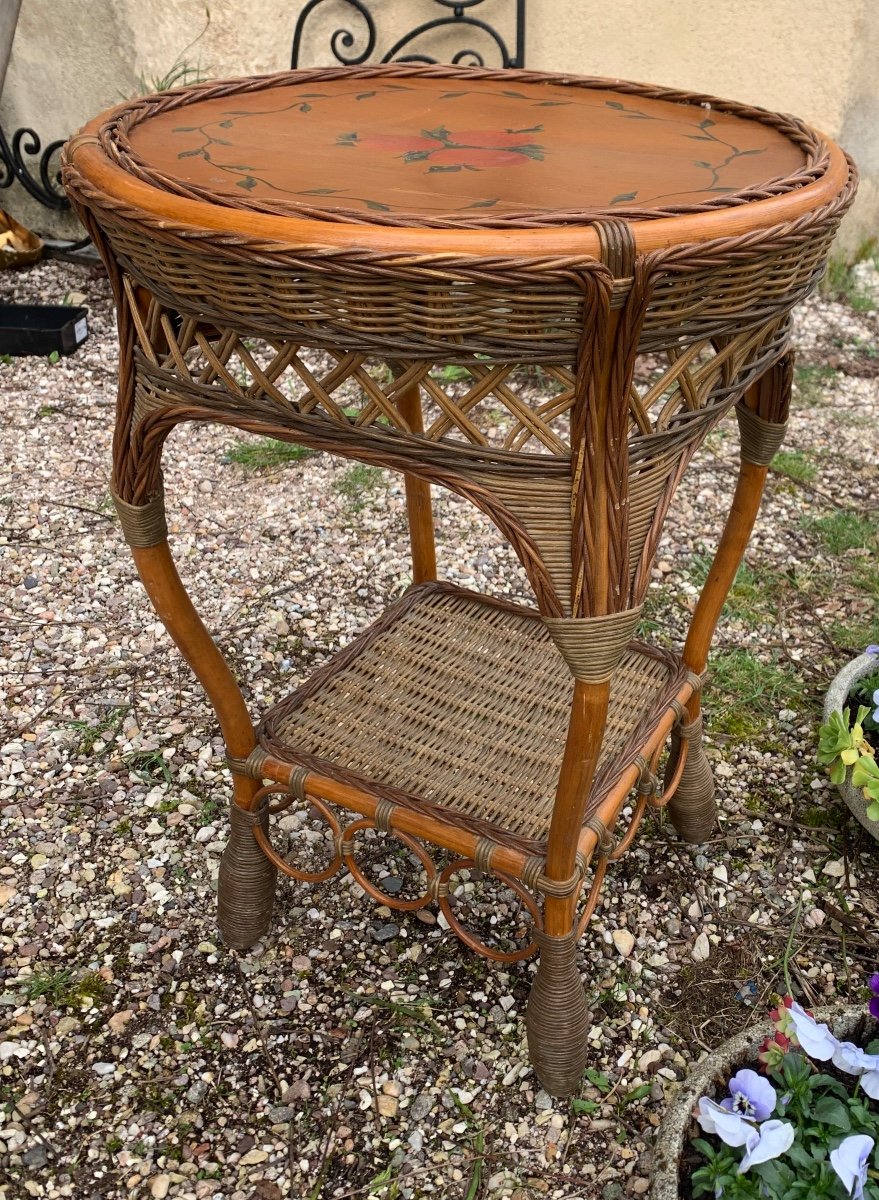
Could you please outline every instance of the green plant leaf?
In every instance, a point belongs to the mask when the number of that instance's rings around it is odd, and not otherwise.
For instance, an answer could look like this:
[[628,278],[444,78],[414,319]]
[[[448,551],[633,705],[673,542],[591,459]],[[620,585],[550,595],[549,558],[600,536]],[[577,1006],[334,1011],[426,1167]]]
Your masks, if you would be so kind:
[[813,1111],[814,1118],[822,1124],[830,1125],[847,1133],[851,1128],[851,1122],[847,1108],[840,1100],[832,1096],[823,1096],[816,1101]]
[[606,1075],[592,1068],[588,1068],[585,1073],[588,1080],[603,1093],[608,1093],[611,1089],[611,1084]]

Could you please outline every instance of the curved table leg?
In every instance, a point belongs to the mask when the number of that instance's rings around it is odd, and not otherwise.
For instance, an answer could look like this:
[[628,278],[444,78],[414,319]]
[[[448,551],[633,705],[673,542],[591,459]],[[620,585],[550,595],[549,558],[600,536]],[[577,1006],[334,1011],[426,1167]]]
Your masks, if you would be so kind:
[[[526,1011],[526,1024],[529,1054],[540,1083],[551,1096],[567,1097],[577,1090],[588,1056],[589,1013],[583,983],[577,966],[576,889],[568,896],[547,896],[544,903],[544,930],[534,935],[541,952]],[[571,879],[575,869],[579,833],[582,827],[585,807],[602,744],[609,699],[608,684],[586,684],[576,681],[565,750],[547,845],[546,875],[555,880]]]
[[[742,434],[740,469],[731,510],[706,581],[696,607],[683,652],[684,661],[693,672],[701,675],[707,663],[710,645],[726,598],[733,584],[752,532],[761,502],[769,466],[783,438],[789,408],[793,371],[793,355],[786,355],[749,389],[738,411]],[[703,747],[700,693],[695,693],[688,706],[689,723],[682,724],[673,737],[669,771],[673,771],[682,740],[687,742],[688,756],[676,794],[668,805],[672,823],[685,840],[697,843],[708,839],[716,821],[713,776]]]
[[[239,688],[227,664],[195,610],[174,565],[166,539],[155,545],[131,548],[142,582],[160,619],[203,686],[218,716],[228,753],[235,758],[246,758],[255,745],[254,730]],[[271,920],[277,872],[275,866],[264,856],[252,834],[252,825],[257,821],[267,826],[268,814],[264,803],[255,814],[252,810],[259,782],[235,772],[229,841],[222,857],[219,876],[218,919],[221,934],[228,945],[244,949],[266,934]]]

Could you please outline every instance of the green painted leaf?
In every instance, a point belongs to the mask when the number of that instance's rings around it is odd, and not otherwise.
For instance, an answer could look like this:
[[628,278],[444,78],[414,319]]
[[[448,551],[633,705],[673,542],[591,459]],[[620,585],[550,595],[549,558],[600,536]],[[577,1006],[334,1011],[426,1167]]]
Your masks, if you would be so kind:
[[459,91],[455,92],[449,92],[441,94],[440,99],[442,100],[462,97],[468,94],[466,91]]
[[712,119],[708,118],[704,118],[699,124],[699,128],[706,129],[712,127],[716,124]]
[[230,119],[228,119],[223,121],[219,122],[219,127],[224,128],[233,128],[234,122]]
[[522,134],[530,132],[541,132],[545,129],[541,123],[535,126],[515,129],[511,128],[505,129],[504,132],[508,134]]
[[391,211],[391,206],[377,201],[367,199],[363,201],[370,210]]
[[547,101],[539,102],[534,106],[539,107],[550,107],[567,106],[573,103],[572,101],[564,101],[559,100],[555,101]]
[[200,148],[183,151],[178,153],[177,157],[180,159],[199,156],[207,156],[206,152],[202,146]]
[[500,93],[507,97],[521,99],[528,99],[528,97],[521,93],[515,91],[509,90],[504,90]]
[[257,186],[258,181],[253,176],[248,176],[243,179],[239,180],[236,185],[246,190],[251,190]]
[[428,169],[428,173],[456,173],[464,169],[462,165],[451,165],[445,166],[436,164],[430,166]]
[[737,151],[737,156],[742,157],[747,156],[760,155],[765,153],[765,148],[755,148],[753,149]]
[[366,92],[355,95],[355,99],[359,101],[365,99],[370,98],[376,95],[376,90]]
[[712,169],[712,165],[708,162],[703,160],[694,160],[694,165],[697,167],[707,169]]
[[605,102],[606,106],[616,110],[625,111],[625,106],[621,102],[609,100]]
[[447,141],[451,137],[449,130],[442,125],[432,130],[422,129],[421,136],[443,142]]
[[307,113],[312,111],[312,106],[306,102],[299,106],[299,111],[303,113]]
[[319,196],[336,194],[342,189],[328,188],[313,188],[296,193],[302,195],[319,195]]
[[493,198],[491,199],[483,200],[472,203],[466,206],[467,209],[482,208],[491,208],[499,202],[499,198]]
[[692,135],[683,135],[691,140],[709,141],[716,141],[712,137],[704,135],[698,134]]
[[610,202],[611,205],[631,201],[635,199],[637,195],[637,192],[629,192],[627,193],[622,193],[615,196]]
[[199,127],[177,127],[173,129],[173,133],[188,132],[192,132],[197,131]]
[[428,160],[431,156],[431,151],[422,150],[420,151],[412,151],[406,152],[403,156],[403,161],[407,163]]

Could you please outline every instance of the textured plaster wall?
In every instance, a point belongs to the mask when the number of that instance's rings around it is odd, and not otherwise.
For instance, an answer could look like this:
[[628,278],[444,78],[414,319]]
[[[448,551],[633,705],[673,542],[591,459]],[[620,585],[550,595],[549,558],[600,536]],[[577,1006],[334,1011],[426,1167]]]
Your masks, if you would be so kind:
[[[860,163],[864,178],[857,206],[845,225],[844,244],[850,251],[879,228],[879,0],[659,0],[528,0],[527,63],[534,68],[623,77],[701,90],[795,113],[841,141]],[[5,129],[32,123],[46,139],[66,135],[99,110],[139,91],[139,76],[163,76],[181,55],[213,78],[281,69],[288,64],[293,26],[303,0],[210,0],[211,25],[195,46],[187,47],[205,23],[204,0],[23,0],[0,110]],[[432,0],[371,0],[381,28],[401,31],[439,11]],[[326,41],[329,31],[344,25],[358,33],[361,27],[346,0],[333,0],[334,12],[320,37],[317,17],[302,52],[304,63],[329,62]],[[20,216],[45,230],[55,220],[42,209],[27,208],[18,192],[5,201]]]

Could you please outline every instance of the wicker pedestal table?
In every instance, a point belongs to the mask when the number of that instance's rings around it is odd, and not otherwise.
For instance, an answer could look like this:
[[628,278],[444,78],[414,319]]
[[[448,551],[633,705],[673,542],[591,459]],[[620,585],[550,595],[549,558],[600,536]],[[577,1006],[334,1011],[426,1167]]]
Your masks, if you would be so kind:
[[[768,465],[783,436],[790,394],[789,314],[819,279],[836,226],[854,194],[854,170],[840,149],[798,121],[728,102],[640,85],[521,72],[399,65],[315,70],[207,85],[132,101],[90,123],[66,148],[65,185],[109,269],[118,309],[121,362],[112,487],[123,529],[155,608],[210,696],[222,728],[236,787],[220,880],[219,923],[227,943],[245,948],[268,931],[278,871],[314,882],[346,867],[382,902],[405,909],[435,901],[472,948],[503,962],[540,954],[526,1018],[531,1057],[543,1086],[560,1097],[576,1088],[586,1059],[587,1009],[575,952],[609,865],[627,850],[648,807],[665,805],[683,838],[705,840],[715,823],[714,788],[701,740],[700,685],[712,634],[755,518]],[[403,472],[412,534],[414,586],[368,631],[254,725],[228,665],[202,625],[175,570],[167,543],[160,458],[166,436],[188,422],[217,422]],[[681,655],[635,637],[663,520],[683,471],[708,432],[734,408],[741,427],[741,469],[729,519]],[[485,512],[514,547],[533,590],[534,606],[518,606],[436,581],[430,486],[450,488]],[[457,920],[449,885],[454,872],[474,867],[502,878],[529,912],[533,933],[513,948],[484,943]],[[384,895],[356,865],[356,834],[372,827],[399,837],[423,869],[423,896]],[[273,847],[272,814],[308,798],[332,831],[332,863],[310,873]],[[538,401],[520,389],[525,367],[545,385]],[[659,756],[669,743],[668,767],[658,781]]]

